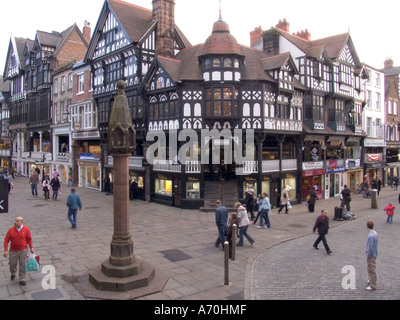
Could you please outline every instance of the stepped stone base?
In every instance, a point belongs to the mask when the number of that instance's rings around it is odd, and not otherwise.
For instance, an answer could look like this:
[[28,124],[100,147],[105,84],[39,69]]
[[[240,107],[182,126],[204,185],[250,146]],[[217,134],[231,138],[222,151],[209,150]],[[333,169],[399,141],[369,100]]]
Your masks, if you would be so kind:
[[[129,300],[134,299],[162,291],[169,277],[146,262],[135,259],[136,260],[133,266],[123,267],[119,267],[111,266],[108,261],[97,267],[91,270],[86,274],[79,278],[75,285],[80,294],[86,298],[116,300]],[[137,272],[139,273],[124,277],[110,277],[105,274],[102,269],[111,274],[116,273],[122,275],[126,275]]]

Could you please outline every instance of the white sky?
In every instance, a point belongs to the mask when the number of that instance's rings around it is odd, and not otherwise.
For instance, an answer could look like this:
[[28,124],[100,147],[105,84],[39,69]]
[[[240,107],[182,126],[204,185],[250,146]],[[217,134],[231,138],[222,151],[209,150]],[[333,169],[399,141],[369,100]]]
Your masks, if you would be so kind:
[[[349,31],[361,61],[379,69],[383,68],[383,63],[388,56],[393,58],[395,66],[400,65],[400,21],[398,11],[400,4],[398,0],[365,1],[357,0],[338,0],[327,2],[316,0],[293,0],[279,1],[257,0],[222,0],[222,18],[229,24],[231,33],[237,40],[241,44],[249,46],[250,32],[256,27],[261,26],[263,30],[267,30],[285,17],[290,24],[290,33],[308,29],[311,34],[311,39],[317,39],[343,33]],[[11,35],[33,39],[37,30],[50,32],[54,30],[61,32],[75,23],[82,29],[85,20],[90,21],[93,33],[104,2],[104,0],[75,0],[63,1],[62,10],[57,9],[57,0],[16,0],[0,2],[1,17],[0,22],[0,75],[4,71],[6,55]],[[219,0],[175,0],[175,15],[176,23],[193,45],[203,43],[211,33],[213,24],[219,18]],[[125,0],[128,2],[151,9],[153,0]]]

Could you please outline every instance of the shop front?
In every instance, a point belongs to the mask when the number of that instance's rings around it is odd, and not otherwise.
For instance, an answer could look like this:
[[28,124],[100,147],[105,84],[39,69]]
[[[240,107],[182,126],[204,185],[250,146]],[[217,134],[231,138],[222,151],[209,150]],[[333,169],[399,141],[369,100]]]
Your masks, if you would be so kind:
[[157,203],[173,206],[174,204],[174,191],[173,193],[174,180],[176,179],[172,174],[162,173],[154,173],[154,176],[152,180],[154,183],[152,188],[154,188],[152,192],[153,196],[152,195],[152,200]]
[[101,191],[102,187],[102,182],[101,178],[102,176],[101,163],[100,158],[96,159],[93,154],[81,154],[78,160],[79,187],[82,187],[96,190]]
[[185,192],[182,196],[181,203],[181,207],[185,209],[198,209],[204,205],[204,201],[202,198],[202,194],[205,192],[201,188],[202,183],[203,183],[201,175],[194,175],[185,177]]
[[319,163],[303,163],[302,184],[302,200],[305,200],[311,189],[315,190],[319,199],[325,199],[325,190],[328,189],[329,191],[329,184],[325,184],[326,169],[322,169],[304,170],[304,168],[308,168],[323,167],[323,162]]
[[358,187],[359,187],[360,183],[362,183],[364,174],[363,173],[363,169],[361,166],[361,159],[353,159],[351,160],[346,160],[346,166],[345,183],[352,192],[355,192]]
[[134,198],[133,199],[133,200],[137,199],[145,201],[145,190],[144,185],[145,185],[144,181],[145,181],[144,175],[144,171],[138,171],[130,170],[129,172],[130,192],[130,199]]

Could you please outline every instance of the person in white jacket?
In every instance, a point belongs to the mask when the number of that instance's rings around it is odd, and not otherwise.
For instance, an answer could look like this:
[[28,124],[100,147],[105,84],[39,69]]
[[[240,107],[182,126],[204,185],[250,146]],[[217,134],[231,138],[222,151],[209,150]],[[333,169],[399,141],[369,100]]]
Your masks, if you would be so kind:
[[239,227],[239,241],[237,245],[238,246],[243,246],[244,242],[244,240],[243,236],[245,236],[248,240],[249,241],[251,246],[255,243],[254,239],[248,234],[247,230],[250,223],[248,216],[247,211],[240,202],[236,202],[238,203],[235,203],[235,208],[237,209],[237,213],[239,220],[240,218]]

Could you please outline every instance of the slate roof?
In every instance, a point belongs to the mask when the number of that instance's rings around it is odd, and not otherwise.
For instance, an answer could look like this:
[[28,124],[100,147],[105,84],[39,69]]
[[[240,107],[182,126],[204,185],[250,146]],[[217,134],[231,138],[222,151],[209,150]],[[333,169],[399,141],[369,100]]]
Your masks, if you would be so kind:
[[[229,54],[238,55],[245,58],[245,62],[241,72],[242,74],[241,81],[265,81],[277,83],[276,81],[267,71],[284,66],[291,58],[290,52],[272,57],[267,56],[264,52],[253,48],[238,44],[236,40],[230,33],[228,24],[220,19],[214,24],[212,33],[205,43],[189,47],[180,51],[174,59],[158,56],[158,63],[166,70],[174,82],[185,81],[203,81],[201,66],[199,62],[202,57],[209,54],[215,55],[218,54]],[[294,84],[296,88],[305,89],[296,79]]]
[[110,7],[119,20],[132,42],[139,42],[140,40],[154,22],[152,20],[152,10],[140,7],[136,5],[119,0],[107,0]]
[[332,60],[337,59],[340,55],[344,47],[348,44],[353,52],[353,57],[356,63],[356,67],[360,67],[361,63],[355,50],[351,37],[349,33],[345,33],[314,40],[308,41],[302,38],[295,35],[292,35],[280,29],[275,27],[271,27],[270,31],[277,32],[304,52],[307,56],[316,58],[321,56],[321,54],[326,54],[326,57]]

